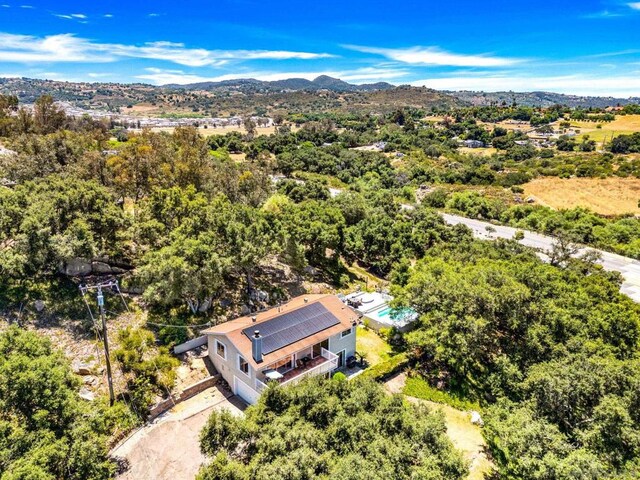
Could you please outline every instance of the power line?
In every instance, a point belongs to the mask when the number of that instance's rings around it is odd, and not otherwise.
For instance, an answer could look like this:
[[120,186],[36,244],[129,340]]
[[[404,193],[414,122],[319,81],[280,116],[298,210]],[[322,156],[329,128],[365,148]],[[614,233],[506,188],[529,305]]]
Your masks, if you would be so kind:
[[81,284],[79,288],[89,311],[90,316],[94,324],[94,329],[96,323],[92,311],[86,298],[86,294],[91,291],[96,291],[96,298],[99,309],[102,328],[102,337],[105,354],[106,365],[109,393],[110,401],[110,405],[113,406],[115,399],[111,366],[108,339],[108,335],[106,323],[106,315],[104,305],[104,296],[103,289],[111,289],[118,292],[125,306],[128,311],[128,307],[120,291],[117,280],[109,280],[93,285]]
[[202,328],[212,326],[212,322],[203,323],[205,324],[189,325],[180,325],[164,324],[151,322],[147,321],[146,324],[155,326],[164,327],[186,328]]

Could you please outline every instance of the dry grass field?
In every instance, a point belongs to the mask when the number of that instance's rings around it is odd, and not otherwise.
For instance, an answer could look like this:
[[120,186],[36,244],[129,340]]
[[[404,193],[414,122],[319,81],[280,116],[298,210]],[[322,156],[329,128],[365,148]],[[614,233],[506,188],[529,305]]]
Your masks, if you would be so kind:
[[[571,121],[572,127],[579,129],[581,136],[586,135],[597,142],[610,141],[613,137],[624,134],[631,134],[635,132],[640,132],[640,115],[618,115],[614,121],[598,123],[594,122],[583,122]],[[597,125],[601,125],[601,128],[597,128]]]
[[483,156],[490,156],[496,153],[499,153],[497,149],[492,147],[478,148],[459,147],[458,150],[459,153],[468,154],[473,154]]
[[613,177],[604,179],[590,178],[580,178],[562,179],[555,177],[537,178],[524,185],[525,195],[534,197],[542,204],[559,209],[573,208],[578,206],[587,207],[595,212],[605,215],[612,215],[628,213],[639,214],[638,202],[640,198],[640,179],[634,178],[625,178]]
[[[243,126],[228,126],[224,127],[210,128],[197,127],[200,134],[206,137],[213,135],[223,135],[232,132],[239,132],[244,135],[247,132]],[[258,136],[265,135],[270,135],[275,133],[275,127],[272,126],[268,127],[259,127],[255,130]],[[176,129],[173,127],[153,127],[149,129],[154,132],[165,132],[172,133]],[[293,125],[290,131],[295,132],[300,128]],[[133,131],[141,131],[135,129]]]

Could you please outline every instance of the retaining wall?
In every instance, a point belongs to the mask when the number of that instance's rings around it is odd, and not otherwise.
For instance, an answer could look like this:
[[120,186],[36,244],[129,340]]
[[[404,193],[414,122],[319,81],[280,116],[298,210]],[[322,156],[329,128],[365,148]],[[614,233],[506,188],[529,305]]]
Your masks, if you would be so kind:
[[175,405],[192,397],[203,391],[216,385],[220,379],[220,375],[216,374],[187,387],[182,391],[172,395],[168,398],[161,401],[150,409],[148,420],[150,421],[156,418],[163,413],[170,409]]
[[182,344],[174,346],[173,350],[174,354],[180,354],[184,353],[188,351],[207,344],[207,337],[208,336],[204,335],[188,341]]

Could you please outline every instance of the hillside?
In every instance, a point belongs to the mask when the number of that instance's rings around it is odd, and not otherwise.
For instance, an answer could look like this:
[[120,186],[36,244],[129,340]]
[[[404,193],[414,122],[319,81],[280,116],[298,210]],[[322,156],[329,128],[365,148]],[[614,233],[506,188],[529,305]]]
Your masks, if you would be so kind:
[[[424,88],[406,87],[395,87],[386,83],[366,85],[354,85],[326,76],[321,76],[312,81],[301,79],[291,79],[274,82],[262,82],[250,79],[224,82],[210,82],[179,86],[175,85],[157,86],[138,84],[67,82],[21,78],[0,79],[0,94],[16,94],[22,103],[31,103],[42,94],[51,94],[55,100],[69,102],[79,107],[127,113],[161,114],[165,113],[204,114],[211,116],[262,114],[285,110],[290,112],[311,113],[331,111],[340,112],[365,112],[386,113],[399,106],[412,106],[429,109],[463,106],[467,103],[447,94]],[[134,106],[141,106],[141,109],[130,109]]]
[[164,85],[70,82],[21,78],[0,79],[0,94],[17,94],[22,103],[31,103],[42,94],[51,94],[56,100],[69,102],[79,107],[134,114],[157,115],[172,113],[217,116],[258,114],[263,115],[285,110],[303,113],[336,112],[369,113],[387,113],[395,108],[407,106],[426,109],[508,104],[548,107],[557,103],[571,107],[605,107],[640,102],[639,98],[590,97],[544,92],[510,92],[436,91],[425,87],[395,86],[385,82],[357,85],[327,76],[320,76],[313,80],[294,78],[269,82],[252,79],[243,79],[218,82],[205,82],[183,85]]
[[574,108],[580,107],[585,108],[593,107],[600,108],[604,108],[610,106],[625,105],[640,102],[640,98],[623,98],[569,95],[550,92],[491,92],[469,91],[447,91],[446,93],[470,104],[478,106],[499,105],[504,103],[509,104],[516,103],[520,105],[547,107],[558,104]]

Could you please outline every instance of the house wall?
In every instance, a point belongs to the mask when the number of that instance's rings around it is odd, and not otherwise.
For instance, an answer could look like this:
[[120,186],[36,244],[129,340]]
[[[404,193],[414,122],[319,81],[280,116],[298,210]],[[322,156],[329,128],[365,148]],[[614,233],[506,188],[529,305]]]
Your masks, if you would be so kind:
[[[234,376],[245,383],[253,389],[256,389],[255,381],[256,377],[256,372],[249,364],[249,376],[239,369],[238,358],[239,352],[231,342],[224,335],[209,335],[208,337],[208,348],[209,356],[213,364],[216,369],[229,385],[233,391],[234,385]],[[217,355],[216,340],[222,343],[226,346],[226,360]]]
[[346,350],[345,355],[345,361],[350,356],[355,355],[356,345],[356,327],[352,326],[351,329],[351,334],[343,338],[340,333],[329,338],[329,351],[336,354],[343,350]]

